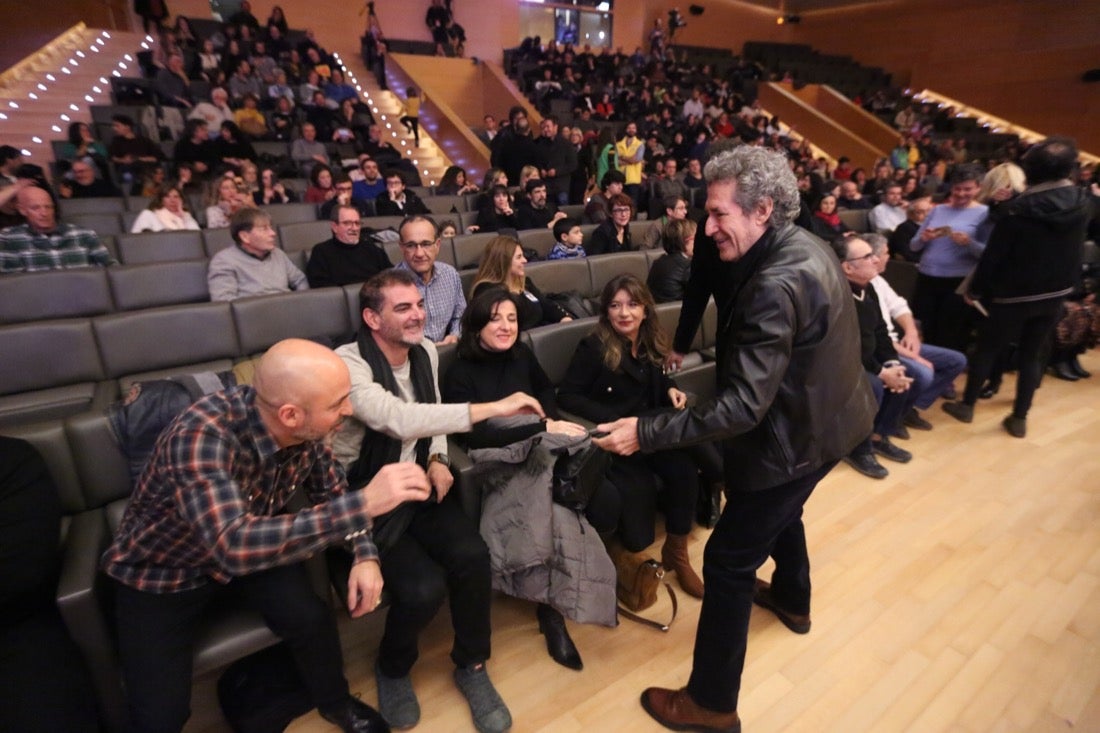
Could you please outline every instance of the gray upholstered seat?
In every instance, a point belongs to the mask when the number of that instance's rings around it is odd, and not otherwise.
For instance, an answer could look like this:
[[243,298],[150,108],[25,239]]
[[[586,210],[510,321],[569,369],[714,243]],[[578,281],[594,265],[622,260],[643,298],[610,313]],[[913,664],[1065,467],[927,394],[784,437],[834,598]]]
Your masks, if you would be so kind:
[[169,305],[204,302],[209,300],[207,280],[207,262],[202,260],[155,263],[137,265],[126,265],[109,268],[108,278],[116,307],[120,311],[134,310]]
[[531,248],[537,251],[540,259],[545,259],[554,245],[555,241],[553,233],[550,229],[544,227],[539,229],[521,230],[519,233],[519,240],[525,248]]
[[233,318],[240,337],[241,353],[245,355],[259,354],[280,340],[293,337],[320,340],[333,345],[349,336],[352,331],[344,290],[340,288],[323,288],[315,290],[238,299],[231,303]]
[[544,294],[565,292],[574,290],[584,297],[590,297],[592,291],[590,270],[587,261],[582,258],[531,263],[526,269],[527,278],[532,281]]
[[587,258],[591,274],[591,284],[593,296],[598,298],[607,282],[619,275],[628,273],[635,275],[644,283],[648,277],[649,265],[646,255],[642,252],[620,252],[591,257]]
[[332,234],[331,223],[325,219],[320,221],[302,222],[282,225],[278,227],[280,240],[283,248],[288,252],[307,250],[318,244],[331,238]]
[[453,240],[455,267],[460,270],[469,269],[478,267],[482,255],[488,242],[498,235],[494,232],[486,232],[461,235],[455,236]]
[[203,247],[206,257],[210,258],[222,250],[234,246],[230,228],[216,228],[202,230]]
[[59,215],[63,222],[68,216],[86,214],[101,214],[120,213],[125,210],[125,200],[121,197],[93,197],[89,198],[83,198],[63,199],[60,204]]
[[598,319],[593,317],[531,329],[527,332],[532,350],[552,383],[557,386],[564,377],[577,346],[582,339],[594,330]]
[[293,223],[313,221],[317,220],[317,205],[310,203],[287,203],[260,207],[263,212],[269,216],[273,225],[277,227],[281,225]]
[[153,262],[159,262],[193,260],[201,260],[207,257],[202,242],[202,233],[198,231],[173,231],[169,232],[126,234],[118,235],[117,242],[120,259],[124,264],[143,264]]
[[4,275],[0,292],[0,323],[5,324],[96,315],[110,312],[115,308],[107,284],[107,269],[98,266],[41,272]]

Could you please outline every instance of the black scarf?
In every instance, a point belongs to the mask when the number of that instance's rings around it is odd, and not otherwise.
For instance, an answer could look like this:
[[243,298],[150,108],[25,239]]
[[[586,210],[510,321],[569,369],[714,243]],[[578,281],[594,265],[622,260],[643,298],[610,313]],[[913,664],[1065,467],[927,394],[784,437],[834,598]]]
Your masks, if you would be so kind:
[[[348,470],[349,485],[356,487],[361,486],[371,479],[383,466],[400,461],[401,441],[366,427],[358,459]],[[371,369],[375,381],[396,396],[401,396],[392,369],[367,328],[361,328],[357,340],[360,354]],[[416,402],[432,404],[437,401],[435,386],[428,354],[420,344],[409,348],[410,375]],[[415,450],[416,462],[426,469],[431,437],[424,437],[417,441]]]

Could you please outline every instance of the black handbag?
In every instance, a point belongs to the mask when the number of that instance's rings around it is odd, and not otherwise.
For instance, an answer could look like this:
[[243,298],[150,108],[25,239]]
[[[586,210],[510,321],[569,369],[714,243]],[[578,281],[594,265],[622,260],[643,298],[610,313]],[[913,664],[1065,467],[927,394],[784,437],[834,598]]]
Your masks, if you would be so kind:
[[554,450],[558,457],[554,465],[552,485],[553,502],[581,512],[585,508],[605,475],[610,465],[611,455],[589,442],[585,447],[570,454],[567,447]]

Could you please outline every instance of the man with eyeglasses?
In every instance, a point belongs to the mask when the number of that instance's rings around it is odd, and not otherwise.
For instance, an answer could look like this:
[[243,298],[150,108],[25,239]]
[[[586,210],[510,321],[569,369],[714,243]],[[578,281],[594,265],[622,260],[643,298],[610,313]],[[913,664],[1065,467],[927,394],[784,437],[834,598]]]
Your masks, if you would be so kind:
[[305,272],[311,288],[335,286],[364,282],[377,273],[392,267],[392,263],[384,250],[370,239],[361,237],[362,223],[360,213],[353,205],[337,204],[332,209],[330,219],[332,238],[314,246]]
[[426,338],[439,345],[457,342],[460,334],[460,321],[466,305],[460,278],[454,267],[437,261],[440,249],[440,241],[437,224],[428,216],[416,214],[408,217],[400,224],[399,231],[403,261],[397,264],[396,268],[412,272],[416,277],[418,289],[423,297],[426,316],[424,331]]
[[375,199],[375,207],[378,216],[407,216],[416,214],[427,215],[431,212],[415,192],[407,190],[402,174],[396,170],[389,170],[384,174],[386,191]]
[[321,205],[318,213],[321,220],[331,220],[336,206],[351,206],[357,210],[361,217],[369,217],[374,215],[373,207],[369,201],[356,197],[354,191],[354,185],[347,173],[340,171],[333,175],[333,186],[336,191],[336,195]]

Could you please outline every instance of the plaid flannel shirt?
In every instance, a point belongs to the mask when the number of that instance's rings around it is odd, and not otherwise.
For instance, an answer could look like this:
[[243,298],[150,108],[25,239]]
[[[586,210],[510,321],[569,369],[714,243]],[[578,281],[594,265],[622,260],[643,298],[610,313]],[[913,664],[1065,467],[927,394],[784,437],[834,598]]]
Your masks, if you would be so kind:
[[[445,263],[436,261],[433,266],[433,276],[426,284],[418,273],[413,273],[416,277],[416,285],[424,300],[426,314],[425,335],[430,341],[437,343],[448,335],[460,336],[460,321],[467,304],[462,291],[461,279],[456,269]],[[412,272],[407,263],[403,260],[394,267]]]
[[[247,385],[204,397],[183,413],[161,434],[129,504],[113,542],[101,560],[106,574],[136,589],[154,593],[175,592],[199,587],[210,580],[226,583],[235,577],[306,559],[328,545],[344,541],[352,542],[357,562],[377,557],[363,491],[348,492],[344,473],[327,444],[317,441],[280,449],[264,425],[255,406],[255,391]],[[303,489],[313,506],[294,513],[280,513],[297,489]]]
[[0,231],[0,273],[29,272],[92,266],[108,266],[116,263],[95,232],[72,224],[59,223],[54,231],[44,234],[33,231],[27,224],[10,227]]

